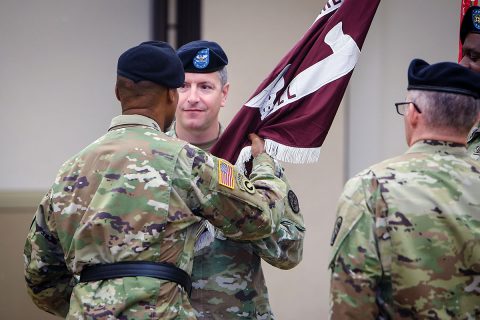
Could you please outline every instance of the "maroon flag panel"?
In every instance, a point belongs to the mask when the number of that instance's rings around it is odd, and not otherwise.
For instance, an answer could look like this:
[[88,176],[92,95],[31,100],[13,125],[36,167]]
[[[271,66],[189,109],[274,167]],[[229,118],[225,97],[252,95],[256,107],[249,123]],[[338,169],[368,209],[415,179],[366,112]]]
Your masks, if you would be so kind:
[[212,153],[240,166],[250,159],[250,144],[247,135],[254,132],[266,140],[266,150],[273,157],[279,160],[296,163],[305,163],[317,161],[319,156],[320,148],[324,141],[345,91],[353,70],[359,58],[360,51],[380,0],[330,0],[315,21],[302,38],[287,54],[264,81],[260,85],[248,101],[241,108],[212,149]]

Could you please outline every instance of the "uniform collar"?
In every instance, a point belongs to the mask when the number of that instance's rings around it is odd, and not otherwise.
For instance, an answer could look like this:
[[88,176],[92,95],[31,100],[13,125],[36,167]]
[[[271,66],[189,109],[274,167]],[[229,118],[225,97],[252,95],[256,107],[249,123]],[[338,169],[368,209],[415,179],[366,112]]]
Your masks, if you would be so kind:
[[158,131],[161,131],[160,127],[157,122],[152,119],[145,116],[139,115],[119,115],[112,119],[109,129],[109,131],[118,128],[116,127],[133,126],[145,126]]
[[408,150],[407,153],[428,153],[435,154],[433,153],[466,156],[467,152],[466,146],[463,144],[453,142],[434,140],[419,140],[412,145]]
[[176,131],[175,132],[176,124],[176,120],[173,120],[169,128],[168,127],[166,131],[165,131],[168,136],[169,134],[169,136],[177,138]]
[[[190,143],[192,144],[199,148],[203,150],[210,150],[213,145],[217,142],[224,131],[224,129],[221,123],[219,123],[219,132],[218,136],[214,139],[210,141],[200,144],[196,144]],[[168,129],[166,134],[172,137],[178,138],[177,134],[176,133],[176,121],[174,120],[171,125]]]

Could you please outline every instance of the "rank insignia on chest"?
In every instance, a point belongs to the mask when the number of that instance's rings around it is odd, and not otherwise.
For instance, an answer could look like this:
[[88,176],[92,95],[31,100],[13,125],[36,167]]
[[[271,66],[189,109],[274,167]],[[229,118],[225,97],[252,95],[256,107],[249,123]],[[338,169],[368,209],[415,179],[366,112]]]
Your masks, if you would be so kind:
[[226,161],[221,159],[219,159],[218,174],[218,180],[219,184],[234,190],[234,170],[233,165]]

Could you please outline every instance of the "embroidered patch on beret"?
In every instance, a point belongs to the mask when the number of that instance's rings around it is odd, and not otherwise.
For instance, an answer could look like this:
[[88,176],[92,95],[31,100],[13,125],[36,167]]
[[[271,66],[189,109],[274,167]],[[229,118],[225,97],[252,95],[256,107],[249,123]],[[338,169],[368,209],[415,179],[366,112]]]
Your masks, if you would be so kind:
[[478,30],[480,30],[480,9],[474,9],[472,12],[472,22],[474,27]]
[[204,69],[208,66],[210,59],[209,49],[207,48],[206,48],[197,52],[196,56],[193,59],[193,64],[196,68],[200,69]]

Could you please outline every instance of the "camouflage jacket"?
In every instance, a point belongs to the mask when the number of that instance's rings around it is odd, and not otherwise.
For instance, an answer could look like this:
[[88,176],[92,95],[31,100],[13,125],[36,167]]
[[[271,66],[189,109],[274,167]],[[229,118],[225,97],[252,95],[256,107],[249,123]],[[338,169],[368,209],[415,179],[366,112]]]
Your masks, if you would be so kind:
[[480,319],[480,164],[469,157],[463,145],[439,141],[425,140],[415,143],[404,155],[381,162],[360,173],[348,181],[339,202],[336,221],[332,238],[333,247],[330,268],[332,269],[330,302],[332,319]]
[[274,162],[268,155],[262,154],[257,157],[249,180],[238,172],[232,165],[180,140],[166,136],[154,121],[142,116],[120,116],[113,119],[110,131],[63,164],[52,187],[42,201],[36,213],[24,248],[25,262],[25,275],[29,293],[37,306],[49,312],[72,319],[196,319],[184,289],[174,282],[144,277],[131,277],[82,283],[77,283],[78,275],[86,265],[130,261],[168,262],[191,273],[195,240],[204,228],[204,217],[220,229],[227,237],[246,240],[259,239],[275,231],[282,218],[286,193],[285,183],[274,175]]
[[[276,162],[275,175],[287,183],[288,195],[286,200],[284,216],[277,231],[270,237],[255,241],[245,242],[235,241],[227,239],[217,232],[215,239],[195,252],[192,275],[193,286],[192,295],[190,299],[198,319],[274,319],[269,302],[268,293],[261,265],[261,259],[276,267],[283,269],[290,269],[297,265],[302,259],[303,243],[305,228],[297,197],[290,188],[282,167]],[[174,125],[168,134],[175,136]]]
[[473,130],[470,135],[467,144],[468,152],[471,156],[472,158],[476,160],[480,160],[480,122]]

